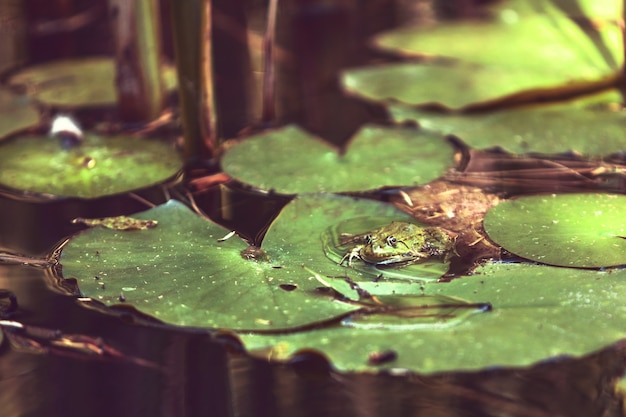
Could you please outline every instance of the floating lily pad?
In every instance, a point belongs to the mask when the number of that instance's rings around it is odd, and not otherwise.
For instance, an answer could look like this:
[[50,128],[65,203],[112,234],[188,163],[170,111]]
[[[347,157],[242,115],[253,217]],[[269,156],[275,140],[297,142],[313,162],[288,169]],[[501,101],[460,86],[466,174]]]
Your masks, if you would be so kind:
[[127,136],[105,137],[87,134],[82,145],[71,149],[63,149],[57,139],[44,136],[27,136],[15,138],[0,145],[0,183],[13,188],[30,192],[61,196],[91,198],[129,191],[161,182],[174,175],[182,166],[182,161],[169,143]]
[[[146,313],[168,322],[183,325],[262,330],[296,327],[337,317],[362,306],[338,302],[328,297],[316,295],[316,288],[324,286],[315,275],[338,277],[335,284],[349,295],[359,298],[342,277],[349,273],[355,280],[370,280],[374,278],[339,265],[327,258],[323,251],[322,232],[333,223],[354,215],[391,216],[406,220],[407,216],[389,205],[367,200],[355,202],[353,198],[321,195],[298,198],[287,206],[279,218],[269,229],[261,250],[267,254],[269,262],[258,262],[244,259],[241,253],[247,246],[237,235],[222,241],[228,231],[199,217],[181,204],[174,201],[132,217],[159,221],[158,227],[129,233],[101,228],[90,229],[73,238],[62,253],[63,276],[78,278],[81,293],[109,304],[118,304],[120,295]],[[420,293],[418,284],[404,284],[401,288],[405,294]]]
[[423,283],[426,296],[443,295],[490,303],[494,309],[488,313],[475,315],[451,328],[439,327],[399,331],[370,328],[365,330],[337,327],[285,335],[240,335],[248,348],[259,347],[258,355],[275,359],[285,358],[304,347],[320,350],[330,359],[334,367],[342,371],[363,370],[373,367],[367,362],[371,354],[391,350],[398,356],[395,360],[382,364],[379,368],[406,368],[423,373],[481,369],[497,366],[527,366],[542,360],[563,355],[584,355],[624,338],[623,325],[626,315],[621,295],[626,289],[626,271],[603,272],[521,264],[490,264],[478,269],[475,275],[454,280],[449,283]]
[[[115,75],[114,59],[106,57],[91,57],[87,58],[54,61],[26,68],[12,76],[8,81],[11,86],[24,89],[28,95],[40,102],[50,106],[64,108],[107,106],[114,105],[117,101],[114,79]],[[169,90],[173,89],[176,84],[174,70],[170,67],[164,65],[162,75],[165,87]]]
[[558,153],[572,150],[590,156],[600,156],[626,149],[626,113],[619,111],[580,108],[572,106],[544,107],[465,115],[442,114],[423,111],[400,105],[391,106],[393,115],[396,120],[416,120],[421,127],[445,134],[455,134],[471,147],[481,149],[498,146],[512,153],[538,152],[543,153]]
[[[450,23],[441,23],[431,26],[419,26],[415,28],[396,30],[379,35],[375,41],[379,47],[390,50],[398,50],[405,53],[432,56],[444,56],[475,64],[515,68],[523,67],[539,76],[559,76],[561,80],[598,78],[609,74],[618,68],[616,62],[609,62],[585,32],[584,27],[569,19],[567,15],[545,1],[541,1],[534,13],[528,13],[515,19],[516,10],[508,5],[494,18],[488,21],[466,21]],[[620,46],[619,27],[614,23],[608,23],[599,28],[588,28],[604,36],[604,40],[611,50],[614,58],[619,56]]]
[[342,79],[347,90],[353,94],[377,101],[392,99],[415,105],[436,105],[460,110],[476,103],[486,103],[516,95],[521,91],[561,87],[553,92],[554,97],[574,89],[590,88],[588,83],[608,79],[614,76],[621,64],[621,33],[616,22],[606,21],[594,28],[577,24],[566,15],[567,8],[562,10],[545,1],[534,2],[532,7],[521,6],[526,10],[519,14],[516,10],[523,2],[504,3],[493,19],[484,21],[445,23],[398,30],[380,35],[375,42],[381,48],[405,54],[424,57],[440,57],[425,63],[409,63],[368,67],[346,71]]
[[16,96],[5,90],[0,90],[0,140],[8,135],[17,131],[34,125],[38,122],[39,116],[37,110],[31,106],[28,100],[25,96]]
[[507,250],[519,256],[539,262],[554,265],[588,268],[606,267],[626,264],[626,196],[595,194],[574,194],[524,197],[502,203],[488,211],[484,221],[484,225],[489,237]]
[[345,155],[339,155],[338,151],[294,126],[250,138],[228,149],[221,161],[224,171],[238,180],[262,189],[272,189],[278,192],[288,194],[308,192],[336,192],[373,189],[388,185],[416,185],[428,182],[442,175],[453,163],[453,149],[440,135],[421,132],[414,129],[367,127],[361,130],[353,139]]
[[[77,277],[82,293],[109,304],[118,303],[120,294],[142,311],[173,324],[232,328],[246,331],[239,334],[247,348],[279,360],[305,348],[317,349],[330,358],[335,368],[342,370],[360,370],[376,368],[405,368],[424,373],[498,366],[523,366],[558,355],[582,355],[622,338],[626,310],[619,308],[620,296],[626,289],[626,271],[602,272],[520,264],[492,264],[478,269],[474,275],[444,283],[403,281],[383,278],[377,281],[353,269],[340,266],[326,258],[322,248],[322,234],[329,226],[359,216],[407,218],[386,204],[337,196],[314,195],[298,197],[287,206],[269,230],[263,245],[270,262],[245,261],[239,253],[247,245],[237,237],[221,240],[227,231],[198,217],[179,203],[173,201],[135,216],[159,221],[159,227],[129,233],[100,228],[90,229],[73,238],[63,251],[61,259],[64,277]],[[380,304],[393,306],[391,314],[368,314],[367,306],[377,302],[364,296],[363,290],[375,296]],[[369,361],[370,355],[391,350],[397,359],[378,365]],[[341,301],[332,291],[338,291],[351,302]],[[283,330],[278,334],[267,334],[272,330]],[[490,304],[494,311],[486,312]]]

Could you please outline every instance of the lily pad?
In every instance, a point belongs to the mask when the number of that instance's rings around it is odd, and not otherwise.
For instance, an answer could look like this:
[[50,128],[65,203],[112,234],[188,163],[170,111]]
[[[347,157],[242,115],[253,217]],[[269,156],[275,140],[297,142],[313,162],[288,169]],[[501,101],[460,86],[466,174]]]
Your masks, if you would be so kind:
[[293,353],[305,347],[322,351],[337,369],[344,371],[365,370],[373,367],[369,360],[370,355],[377,352],[394,351],[396,359],[378,366],[379,370],[404,368],[423,373],[481,369],[499,366],[528,366],[539,361],[563,355],[584,355],[624,338],[623,325],[626,315],[621,296],[626,289],[626,271],[603,272],[588,270],[575,270],[546,266],[495,263],[479,268],[473,276],[461,278],[448,283],[427,283],[423,285],[426,296],[443,295],[491,303],[493,311],[477,315],[450,328],[434,327],[410,330],[362,329],[335,327],[284,335],[239,335],[248,348],[258,347],[257,355],[274,359],[288,358]]
[[[113,59],[108,57],[91,57],[87,58],[54,61],[26,68],[13,75],[8,81],[10,86],[23,89],[32,98],[47,105],[59,108],[110,106],[115,105],[117,101],[114,79],[115,75],[115,64]],[[164,66],[162,75],[165,87],[169,90],[173,89],[176,83],[174,70],[168,66]]]
[[[407,215],[386,204],[365,200],[355,203],[353,198],[321,195],[300,197],[288,205],[268,231],[262,249],[269,258],[269,262],[260,262],[244,259],[241,253],[248,246],[236,236],[223,240],[228,231],[199,217],[176,200],[132,217],[158,221],[158,227],[129,233],[101,228],[90,229],[73,238],[62,253],[63,277],[77,277],[82,294],[109,304],[119,303],[120,295],[146,313],[173,324],[251,330],[263,330],[291,328],[340,317],[363,306],[335,301],[332,297],[317,295],[317,288],[324,286],[316,275],[343,277],[348,273],[356,279],[371,280],[367,275],[354,272],[328,259],[322,249],[322,232],[334,223],[355,215],[392,216],[398,220],[407,220]],[[337,285],[356,301],[357,293],[341,278],[336,280]],[[404,284],[404,294],[420,293],[419,284]]]
[[[626,289],[626,271],[601,272],[522,264],[490,264],[476,270],[474,275],[443,283],[387,279],[373,280],[360,272],[328,260],[322,249],[322,233],[334,224],[359,216],[407,218],[386,204],[330,195],[305,195],[297,198],[287,206],[268,231],[263,247],[270,258],[269,262],[246,261],[239,254],[247,245],[235,236],[222,241],[227,231],[198,217],[181,204],[173,201],[135,216],[160,221],[157,228],[132,232],[122,232],[101,228],[90,229],[73,238],[64,249],[61,258],[64,277],[77,277],[82,293],[109,304],[118,303],[120,293],[142,311],[173,324],[238,329],[246,347],[261,356],[282,360],[303,349],[317,349],[330,358],[335,368],[342,370],[404,368],[423,373],[502,366],[524,366],[558,355],[583,355],[622,338],[626,309],[620,309],[620,296]],[[380,363],[369,360],[374,354],[393,350],[396,359]],[[377,304],[384,307],[376,314],[368,314]],[[393,314],[380,313],[389,305]],[[317,290],[321,285],[328,290],[326,294]],[[337,291],[347,298],[336,297]],[[491,304],[493,311],[485,312]]]
[[421,127],[444,134],[453,134],[473,148],[482,149],[498,146],[512,153],[526,153],[530,152],[549,153],[558,153],[572,150],[590,156],[600,156],[626,149],[626,138],[624,134],[626,126],[626,112],[569,106],[529,108],[496,112],[465,115],[445,114],[422,111],[402,105],[391,105],[391,112],[397,121],[416,120]]
[[262,189],[271,189],[280,193],[290,194],[308,192],[338,192],[373,189],[393,185],[416,185],[428,182],[440,176],[453,165],[453,148],[445,142],[442,136],[423,132],[412,129],[369,127],[362,129],[353,139],[345,155],[340,155],[337,150],[295,127],[288,127],[247,139],[229,148],[220,162],[225,172],[240,181]]
[[0,90],[0,139],[2,139],[10,134],[22,129],[35,125],[39,119],[38,111],[30,105],[28,99],[24,96],[17,96],[5,90]]
[[0,145],[0,183],[13,188],[35,193],[69,197],[92,198],[133,190],[161,182],[175,175],[182,166],[182,162],[169,143],[127,136],[103,137],[87,133],[81,146],[65,150],[55,138],[44,136],[27,136],[15,138]]
[[425,63],[408,63],[367,67],[346,71],[342,81],[350,93],[377,101],[392,99],[414,105],[434,105],[450,109],[463,109],[479,103],[486,103],[518,97],[521,91],[554,90],[553,92],[543,91],[541,95],[552,94],[555,98],[577,89],[589,91],[591,81],[606,89],[608,79],[612,79],[620,66],[622,45],[620,28],[613,22],[607,21],[597,27],[586,27],[573,21],[565,12],[546,1],[536,1],[532,7],[522,6],[523,12],[516,11],[524,2],[506,2],[493,19],[486,21],[446,23],[398,30],[379,35],[374,42],[381,48],[402,54],[427,58]]
[[626,221],[624,217],[626,210],[626,196],[599,194],[574,194],[572,195],[549,195],[524,197],[504,202],[490,210],[485,217],[484,226],[490,238],[510,252],[528,259],[546,264],[573,267],[592,268],[606,267],[626,264]]
[[[441,23],[431,26],[421,26],[413,28],[397,30],[379,35],[375,41],[375,45],[388,50],[398,50],[405,53],[432,56],[444,56],[475,64],[515,68],[522,67],[540,76],[551,74],[559,76],[563,80],[600,78],[618,69],[617,62],[607,62],[606,58],[585,32],[585,27],[574,22],[562,11],[552,6],[549,1],[534,2],[537,6],[534,13],[527,13],[515,19],[515,4],[506,5],[495,18],[488,21]],[[605,36],[604,40],[611,50],[614,57],[619,56],[620,46],[620,33],[617,24],[608,22],[600,27],[587,29]]]

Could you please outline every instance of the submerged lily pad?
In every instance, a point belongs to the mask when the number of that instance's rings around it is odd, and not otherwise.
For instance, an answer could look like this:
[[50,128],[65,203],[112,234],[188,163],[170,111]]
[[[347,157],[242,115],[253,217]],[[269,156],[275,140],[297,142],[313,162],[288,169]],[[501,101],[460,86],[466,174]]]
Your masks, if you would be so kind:
[[512,153],[538,152],[543,153],[558,153],[571,150],[590,156],[600,156],[626,149],[626,137],[624,133],[626,126],[626,113],[618,111],[587,109],[570,106],[532,108],[466,115],[445,114],[422,111],[401,105],[392,105],[392,114],[397,121],[416,120],[421,127],[444,134],[455,134],[471,147],[481,149],[498,146]]
[[485,217],[484,226],[490,238],[507,250],[519,256],[539,262],[554,265],[589,268],[607,267],[626,264],[626,196],[595,194],[574,194],[572,195],[557,195],[524,197],[504,202],[490,210]]
[[30,105],[29,101],[23,96],[16,96],[5,90],[0,90],[0,140],[8,135],[22,129],[35,125],[39,119],[38,111]]
[[289,127],[247,139],[229,148],[220,162],[225,172],[240,181],[262,189],[271,189],[281,193],[290,194],[308,192],[336,192],[372,189],[392,185],[416,185],[428,182],[442,175],[453,163],[453,149],[440,135],[421,132],[414,129],[367,127],[361,130],[353,139],[345,155],[339,155],[337,150],[295,127]]
[[[8,81],[12,87],[24,89],[26,93],[39,102],[55,107],[68,108],[83,106],[113,106],[117,101],[114,79],[115,75],[114,59],[107,57],[90,57],[86,58],[54,61],[26,68],[13,75]],[[173,89],[176,84],[174,70],[170,67],[164,66],[162,75],[166,89]]]
[[69,149],[62,148],[57,139],[44,136],[27,136],[15,138],[0,145],[0,183],[13,188],[36,193],[85,198],[91,198],[129,191],[161,182],[174,175],[182,166],[182,162],[170,144],[162,141],[144,139],[127,136],[105,137],[87,134],[82,145]]

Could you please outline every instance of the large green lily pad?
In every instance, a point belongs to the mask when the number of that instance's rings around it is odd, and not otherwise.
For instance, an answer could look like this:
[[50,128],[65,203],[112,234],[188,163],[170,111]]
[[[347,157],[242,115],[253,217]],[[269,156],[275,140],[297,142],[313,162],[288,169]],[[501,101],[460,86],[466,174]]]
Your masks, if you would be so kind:
[[267,356],[267,347],[274,346],[269,355],[275,359],[284,358],[305,347],[319,350],[329,357],[334,367],[343,370],[364,370],[373,367],[368,363],[370,354],[392,350],[397,354],[397,359],[381,365],[377,368],[406,368],[422,373],[481,369],[497,366],[526,366],[558,355],[584,355],[624,338],[626,334],[623,324],[626,319],[626,311],[621,295],[626,289],[626,271],[603,272],[521,264],[489,264],[478,269],[473,276],[460,278],[448,283],[424,283],[425,295],[444,295],[491,303],[494,309],[488,313],[476,315],[449,328],[435,326],[410,330],[370,329],[365,330],[342,327],[327,328],[287,335],[240,335],[248,348],[258,347],[260,356]]
[[[26,68],[13,75],[8,81],[12,87],[25,89],[26,93],[34,99],[49,106],[64,108],[107,106],[114,105],[117,101],[114,79],[115,75],[114,60],[108,57],[91,57],[87,58],[54,61]],[[165,87],[169,90],[173,89],[176,84],[175,75],[172,67],[164,66],[162,75]]]
[[[265,257],[258,250],[252,250],[237,236],[221,241],[228,231],[199,217],[180,203],[173,201],[132,217],[157,221],[157,226],[147,230],[123,232],[99,227],[88,230],[73,238],[62,253],[63,277],[77,277],[82,294],[110,304],[119,303],[120,294],[144,312],[171,323],[184,325],[263,330],[295,327],[334,318],[360,307],[317,295],[316,289],[325,285],[314,276],[346,276],[347,272],[356,280],[371,280],[376,277],[341,266],[327,258],[323,250],[322,232],[334,223],[356,215],[387,216],[391,219],[405,220],[409,217],[389,205],[363,199],[357,203],[347,197],[321,195],[300,197],[290,204],[268,231],[263,247]],[[401,288],[406,294],[419,293],[419,283],[408,283]],[[356,298],[356,294],[343,279],[337,279],[337,286],[344,289]],[[267,262],[242,259],[243,249],[258,259],[269,257]]]
[[39,117],[37,110],[31,106],[28,100],[23,96],[16,96],[5,90],[0,90],[0,139],[2,139],[10,134],[22,129],[35,125],[38,121]]
[[[415,54],[431,56],[444,56],[475,64],[515,68],[522,67],[540,76],[551,74],[560,76],[563,81],[570,79],[590,79],[604,76],[617,69],[617,63],[607,62],[606,58],[589,37],[582,26],[569,19],[565,13],[551,6],[550,2],[542,1],[534,13],[528,13],[515,19],[516,10],[508,5],[489,21],[442,23],[431,26],[420,26],[408,29],[397,30],[380,35],[375,42],[379,47],[391,50],[398,50],[408,54]],[[610,48],[614,57],[619,56],[620,46],[620,34],[618,26],[614,23],[607,22],[595,32],[604,35],[603,39]]]
[[430,181],[442,175],[453,163],[453,149],[439,134],[431,134],[407,128],[386,128],[369,126],[363,129],[353,138],[345,155],[340,155],[337,150],[295,127],[289,127],[252,137],[229,148],[221,160],[224,171],[238,180],[262,189],[270,189],[287,194],[310,192],[335,192],[365,190],[391,185],[419,185]]
[[[64,277],[77,277],[82,293],[109,304],[119,303],[120,294],[142,311],[173,324],[237,329],[247,348],[275,359],[285,358],[297,351],[307,348],[317,349],[329,357],[336,368],[343,370],[360,370],[376,368],[405,368],[424,373],[501,366],[523,366],[561,354],[582,355],[623,338],[626,313],[620,306],[620,294],[626,290],[626,270],[606,272],[521,264],[490,264],[480,268],[471,276],[444,283],[379,278],[375,279],[358,270],[341,266],[325,257],[321,235],[328,227],[360,216],[385,217],[406,220],[406,216],[385,204],[339,196],[305,195],[297,198],[287,206],[269,230],[263,245],[270,262],[244,260],[239,254],[246,244],[236,237],[221,241],[227,231],[198,217],[175,200],[133,217],[159,221],[156,227],[147,230],[123,232],[98,227],[87,231],[72,239],[61,255]],[[362,291],[375,295],[379,303],[395,307],[394,314],[367,314],[367,308],[377,304]],[[395,352],[398,358],[380,364],[370,358],[388,350]],[[494,310],[486,313],[487,302]]]
[[141,188],[161,182],[175,175],[182,167],[182,162],[170,143],[127,136],[103,137],[86,133],[83,145],[69,149],[64,149],[56,138],[44,136],[27,136],[15,138],[0,145],[0,183],[13,188],[30,192],[50,195],[89,198],[119,193]]
[[569,18],[567,12],[575,12],[567,7],[559,8],[546,1],[534,1],[530,7],[524,2],[507,2],[499,6],[492,20],[448,23],[397,30],[380,35],[375,42],[381,48],[402,54],[428,58],[425,63],[408,63],[360,68],[348,71],[343,75],[343,83],[350,93],[373,100],[395,100],[414,105],[437,105],[447,108],[460,109],[514,95],[526,90],[547,89],[560,86],[569,91],[575,88],[589,88],[587,83],[609,78],[619,70],[621,59],[621,33],[614,21],[604,21],[596,28],[586,27]]
[[623,112],[596,108],[581,108],[577,106],[540,107],[496,112],[462,115],[427,112],[401,105],[391,105],[391,111],[396,121],[416,120],[421,127],[445,134],[453,134],[461,138],[465,143],[474,148],[483,149],[497,146],[513,153],[537,152],[542,153],[558,153],[568,151],[575,151],[588,156],[600,156],[620,151],[626,148],[626,116]]
[[572,195],[548,195],[524,197],[502,203],[488,211],[484,221],[484,226],[490,238],[510,252],[522,257],[547,264],[573,267],[592,268],[605,267],[626,264],[626,196],[599,194],[574,194]]

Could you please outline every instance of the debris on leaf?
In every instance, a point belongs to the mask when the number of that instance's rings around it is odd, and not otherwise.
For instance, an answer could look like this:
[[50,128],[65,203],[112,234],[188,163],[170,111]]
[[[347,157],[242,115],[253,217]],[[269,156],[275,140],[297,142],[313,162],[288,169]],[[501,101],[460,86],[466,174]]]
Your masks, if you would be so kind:
[[72,224],[81,223],[90,226],[101,226],[105,228],[121,231],[142,230],[150,229],[156,227],[159,221],[154,220],[146,220],[133,218],[125,216],[118,216],[114,217],[110,217],[90,219],[84,218],[76,218],[72,220]]

